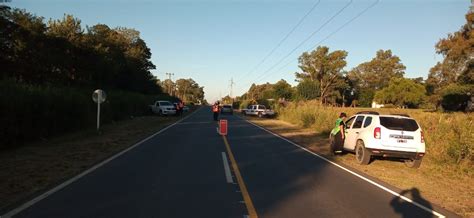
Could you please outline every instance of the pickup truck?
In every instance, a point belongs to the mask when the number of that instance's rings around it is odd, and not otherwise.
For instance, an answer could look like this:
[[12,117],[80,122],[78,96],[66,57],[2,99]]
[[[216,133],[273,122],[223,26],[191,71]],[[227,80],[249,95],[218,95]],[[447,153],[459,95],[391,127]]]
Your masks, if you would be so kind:
[[242,109],[242,114],[245,115],[251,115],[261,117],[270,117],[275,115],[275,113],[273,110],[269,109],[268,109],[263,105],[249,105],[246,109]]
[[156,101],[153,105],[149,105],[150,108],[152,112],[161,116],[166,115],[172,115],[176,114],[176,109],[172,103],[168,101]]

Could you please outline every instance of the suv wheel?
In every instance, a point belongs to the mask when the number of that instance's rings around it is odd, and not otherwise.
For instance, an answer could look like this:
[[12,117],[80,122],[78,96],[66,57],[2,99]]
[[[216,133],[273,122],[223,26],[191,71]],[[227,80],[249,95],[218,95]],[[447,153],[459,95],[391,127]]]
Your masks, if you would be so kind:
[[362,140],[358,140],[357,143],[355,150],[355,154],[357,162],[362,165],[366,165],[369,164],[371,158],[370,151],[369,151],[365,148],[364,143]]
[[422,160],[421,158],[419,159],[409,159],[404,161],[406,162],[404,162],[407,167],[412,168],[419,168],[421,164]]
[[160,111],[159,109],[158,114],[159,116],[163,116],[164,115],[161,109]]
[[259,118],[262,118],[263,116],[261,112],[259,112],[258,115]]

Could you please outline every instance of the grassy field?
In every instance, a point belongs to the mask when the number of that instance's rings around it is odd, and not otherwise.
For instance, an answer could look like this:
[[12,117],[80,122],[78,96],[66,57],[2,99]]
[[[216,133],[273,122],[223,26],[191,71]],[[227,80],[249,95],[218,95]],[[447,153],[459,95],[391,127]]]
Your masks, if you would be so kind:
[[[402,162],[394,160],[376,160],[366,166],[358,165],[353,154],[338,156],[334,159],[402,189],[418,188],[424,197],[435,203],[466,217],[474,216],[474,159],[473,155],[474,147],[473,114],[455,113],[424,112],[420,110],[394,109],[376,109],[383,114],[396,113],[408,114],[419,122],[425,134],[427,153],[420,168],[416,169],[406,168]],[[254,122],[290,139],[323,155],[330,155],[329,148],[328,135],[339,113],[343,111],[350,116],[359,111],[368,109],[356,108],[342,108],[322,107],[316,102],[302,102],[291,104],[284,108],[277,109],[279,116],[275,119],[260,119],[250,118]]]
[[21,147],[0,151],[0,197],[0,214],[10,209],[14,206],[39,194],[76,175],[111,156],[125,149],[139,141],[176,121],[182,117],[171,117],[143,116],[108,124],[103,126],[101,135],[93,129],[81,131],[46,140],[39,142],[29,144]]

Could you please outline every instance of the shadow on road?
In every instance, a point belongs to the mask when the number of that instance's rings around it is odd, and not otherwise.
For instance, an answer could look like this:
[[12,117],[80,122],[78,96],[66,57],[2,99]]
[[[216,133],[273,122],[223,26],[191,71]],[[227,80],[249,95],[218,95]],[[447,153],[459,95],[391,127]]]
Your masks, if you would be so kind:
[[[411,208],[413,207],[413,204],[404,200],[399,197],[395,197],[391,200],[390,204],[394,211],[398,214],[405,218],[408,217],[413,217],[413,215],[410,209]],[[404,190],[399,194],[410,198],[414,201],[422,205],[428,209],[431,210],[433,209],[431,204],[425,199],[421,196],[420,192],[417,188],[414,188],[410,189]],[[436,217],[431,214],[426,213],[426,217]]]

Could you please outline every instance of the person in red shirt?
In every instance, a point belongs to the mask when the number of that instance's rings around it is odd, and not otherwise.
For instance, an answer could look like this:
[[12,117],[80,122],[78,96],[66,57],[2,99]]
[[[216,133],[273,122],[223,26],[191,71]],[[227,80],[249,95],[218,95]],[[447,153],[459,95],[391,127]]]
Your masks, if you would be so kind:
[[184,105],[185,104],[181,101],[180,100],[177,106],[178,106],[178,112],[177,110],[178,115],[182,115],[183,113]]
[[214,120],[214,121],[218,121],[219,111],[219,102],[216,102],[213,106],[212,104],[212,109]]

